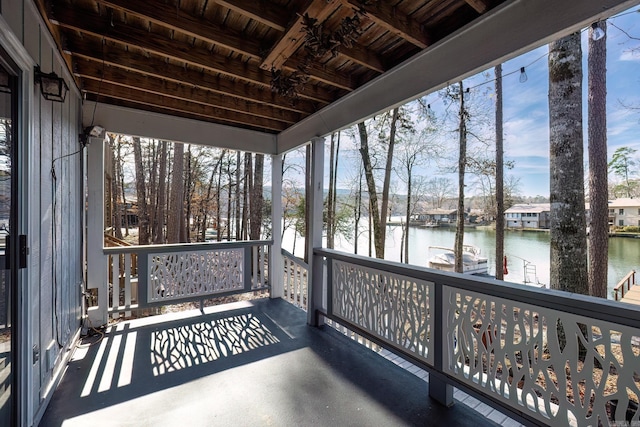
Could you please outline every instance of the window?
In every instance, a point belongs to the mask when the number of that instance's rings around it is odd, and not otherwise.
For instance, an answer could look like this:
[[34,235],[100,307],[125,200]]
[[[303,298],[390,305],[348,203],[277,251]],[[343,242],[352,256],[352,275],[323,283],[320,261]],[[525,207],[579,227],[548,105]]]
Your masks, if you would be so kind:
[[624,209],[620,208],[618,214],[620,215],[624,215]]
[[[615,209],[609,209],[609,213],[610,215],[614,215],[615,213]],[[640,212],[640,209],[639,210]]]
[[624,226],[624,220],[620,219],[618,225],[620,226]]

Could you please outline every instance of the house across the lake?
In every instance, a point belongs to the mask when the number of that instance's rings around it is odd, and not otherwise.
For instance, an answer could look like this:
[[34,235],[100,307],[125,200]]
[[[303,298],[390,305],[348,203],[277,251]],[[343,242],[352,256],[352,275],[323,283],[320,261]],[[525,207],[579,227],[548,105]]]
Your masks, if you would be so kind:
[[626,198],[622,198],[618,199],[612,200],[609,203],[609,224],[613,226],[640,226],[640,199]]
[[550,227],[550,203],[535,203],[533,204],[518,204],[514,205],[505,211],[506,226],[509,228],[524,228],[547,229]]

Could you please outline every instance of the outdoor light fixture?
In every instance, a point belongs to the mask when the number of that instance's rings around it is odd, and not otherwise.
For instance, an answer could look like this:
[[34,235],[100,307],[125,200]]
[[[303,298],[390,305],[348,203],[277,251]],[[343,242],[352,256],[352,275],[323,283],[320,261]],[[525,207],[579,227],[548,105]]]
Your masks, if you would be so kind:
[[41,93],[45,99],[57,102],[64,102],[67,93],[69,89],[65,81],[54,72],[46,74],[41,71],[39,66],[36,66],[34,72],[35,82],[40,85]]
[[591,38],[595,41],[597,41],[601,39],[605,36],[605,33],[603,29],[599,27],[597,22],[594,22],[591,26],[592,31],[591,36]]
[[84,147],[88,146],[89,142],[89,138],[105,138],[105,128],[98,125],[92,125],[85,128],[83,132],[79,136],[80,144]]
[[527,75],[525,71],[525,67],[521,67],[520,70],[519,82],[521,83],[525,83],[528,79]]

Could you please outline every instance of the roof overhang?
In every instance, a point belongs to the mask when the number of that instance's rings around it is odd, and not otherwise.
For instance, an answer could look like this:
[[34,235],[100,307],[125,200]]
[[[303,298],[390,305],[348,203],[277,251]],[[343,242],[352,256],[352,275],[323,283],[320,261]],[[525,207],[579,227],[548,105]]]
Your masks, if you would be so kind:
[[602,18],[607,17],[640,3],[636,0],[515,0],[498,7],[475,21],[339,100],[278,134],[277,149],[278,153],[286,152],[319,136],[324,136],[428,93],[441,89],[450,83],[470,76],[582,28]]

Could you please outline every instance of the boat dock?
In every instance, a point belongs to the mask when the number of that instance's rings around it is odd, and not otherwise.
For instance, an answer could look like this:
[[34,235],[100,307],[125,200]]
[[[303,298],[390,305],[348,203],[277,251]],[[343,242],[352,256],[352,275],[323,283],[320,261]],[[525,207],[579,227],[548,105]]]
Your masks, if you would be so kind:
[[640,305],[640,285],[636,285],[635,274],[635,270],[631,270],[614,288],[614,300],[624,302],[637,305]]

